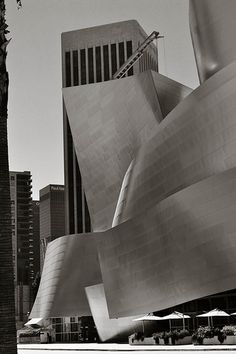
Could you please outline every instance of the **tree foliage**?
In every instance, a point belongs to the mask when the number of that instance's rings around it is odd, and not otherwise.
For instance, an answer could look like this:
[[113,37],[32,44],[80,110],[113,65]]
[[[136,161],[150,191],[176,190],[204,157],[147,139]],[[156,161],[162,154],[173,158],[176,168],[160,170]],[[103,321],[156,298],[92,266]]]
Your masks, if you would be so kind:
[[[10,195],[9,171],[8,154],[7,123],[8,86],[8,74],[6,68],[7,46],[9,42],[6,36],[9,32],[7,28],[6,19],[5,0],[0,0],[0,289],[1,293],[0,300],[0,354],[17,354],[16,337],[15,312],[13,273],[12,241],[11,218]],[[18,8],[21,7],[21,0],[16,0]]]

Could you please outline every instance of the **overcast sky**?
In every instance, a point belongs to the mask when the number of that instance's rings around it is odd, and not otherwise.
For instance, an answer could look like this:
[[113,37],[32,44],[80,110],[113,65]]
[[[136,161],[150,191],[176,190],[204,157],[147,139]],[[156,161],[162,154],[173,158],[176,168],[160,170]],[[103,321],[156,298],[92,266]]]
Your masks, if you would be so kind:
[[60,37],[62,32],[119,21],[131,19],[136,19],[149,35],[155,29],[165,36],[165,40],[159,40],[159,54],[160,72],[167,76],[193,88],[197,86],[198,82],[188,23],[188,0],[22,0],[23,8],[17,11],[16,0],[6,0],[7,14],[7,22],[9,26],[11,41],[8,48],[7,65],[10,77],[9,98],[9,114],[8,125],[10,169],[17,171],[29,170],[32,174],[33,184],[33,197],[37,200],[39,190],[48,184],[64,184],[63,159],[62,108],[61,87],[61,58]]

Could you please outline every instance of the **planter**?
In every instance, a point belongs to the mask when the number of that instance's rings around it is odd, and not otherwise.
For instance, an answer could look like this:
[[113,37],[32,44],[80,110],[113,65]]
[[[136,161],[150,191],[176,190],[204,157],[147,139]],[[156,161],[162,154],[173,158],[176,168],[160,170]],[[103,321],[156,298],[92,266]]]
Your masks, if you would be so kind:
[[[153,337],[147,337],[143,339],[145,340],[139,340],[133,339],[133,342],[132,340],[132,336],[129,336],[129,344],[132,345],[165,345],[164,341],[163,339],[159,339],[159,344],[156,343]],[[169,337],[169,343],[167,344],[171,344],[171,341]]]
[[236,345],[236,336],[232,335],[233,336],[226,336],[228,337],[224,340],[223,344],[228,345]]
[[21,336],[17,338],[17,342],[21,344],[35,344],[35,343],[39,344],[40,342],[40,338],[39,336],[25,337],[22,336],[21,338]]
[[169,340],[168,344],[165,344],[164,339],[159,338],[159,343],[154,343],[157,345],[171,345],[171,338],[169,338]]
[[[212,337],[214,338],[204,338],[203,343],[203,345],[217,345],[221,344],[219,341],[217,336]],[[224,345],[236,345],[236,336],[232,336],[234,335],[230,336],[227,336],[227,337],[222,344]]]
[[147,337],[142,340],[133,339],[132,341],[132,336],[130,336],[129,339],[129,344],[132,345],[154,345],[156,344],[154,339],[151,337]]
[[192,344],[192,337],[190,336],[186,336],[186,337],[176,340],[175,341],[175,345],[185,345]]
[[212,337],[214,338],[204,338],[203,341],[203,345],[219,345],[220,343],[217,336]]

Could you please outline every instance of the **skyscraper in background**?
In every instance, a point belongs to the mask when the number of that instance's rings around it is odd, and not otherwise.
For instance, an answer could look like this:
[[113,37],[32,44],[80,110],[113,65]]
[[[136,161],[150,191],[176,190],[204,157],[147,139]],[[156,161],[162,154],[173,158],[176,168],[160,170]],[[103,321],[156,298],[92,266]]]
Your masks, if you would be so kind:
[[[147,35],[137,21],[132,20],[67,32],[62,34],[62,83],[63,87],[69,87],[111,80],[113,75],[123,64],[147,37]],[[85,195],[83,189],[83,184],[74,148],[71,132],[65,108],[63,105],[64,133],[64,150],[65,172],[65,196],[66,234],[89,232],[91,229],[89,213]],[[151,44],[142,57],[128,72],[128,76],[150,69],[158,71],[157,47]]]
[[57,185],[51,184],[40,190],[40,241],[41,245],[40,250],[40,256],[41,270],[43,265],[44,256],[48,242],[52,241],[58,237],[65,235],[65,216],[64,193],[64,185]]
[[16,318],[19,325],[27,319],[27,314],[31,309],[31,286],[35,276],[34,253],[33,221],[31,192],[32,184],[31,174],[28,170],[23,172],[10,172],[10,184],[11,204],[12,226],[13,259],[14,269],[15,296],[16,310]]
[[34,280],[32,284],[32,293],[31,291],[32,302],[34,301],[37,291],[39,283],[40,277],[40,213],[39,215],[40,207],[40,202],[37,200],[33,200],[32,203],[32,208],[33,228],[33,244],[34,260],[33,264],[34,274]]

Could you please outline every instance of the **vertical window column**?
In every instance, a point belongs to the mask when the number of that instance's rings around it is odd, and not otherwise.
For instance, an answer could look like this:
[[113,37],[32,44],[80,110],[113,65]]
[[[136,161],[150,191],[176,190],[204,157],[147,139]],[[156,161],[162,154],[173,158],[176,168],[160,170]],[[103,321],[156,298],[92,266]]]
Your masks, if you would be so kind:
[[117,65],[117,71],[120,67],[119,62],[119,43],[116,43],[116,51]]
[[93,47],[93,65],[94,79],[95,84],[97,82],[96,77],[96,54],[95,47]]
[[[125,44],[126,44],[124,41],[124,54],[125,60],[126,62],[128,58],[127,53],[127,48]],[[125,75],[126,78],[127,74],[127,72]]]
[[79,85],[79,75],[78,58],[78,51],[76,50],[73,51],[73,57],[72,55],[73,61],[73,85],[75,86]]
[[103,48],[103,62],[104,66],[103,64],[104,70],[104,81],[108,81],[110,78],[109,61],[109,56],[108,45],[104,45]]
[[65,53],[65,79],[66,87],[70,87],[71,85],[71,60],[70,51],[69,51]]
[[111,51],[111,46],[109,43],[108,48],[108,52],[109,66],[109,81],[112,77],[112,66]]
[[112,77],[117,70],[117,56],[116,43],[112,44],[111,45],[111,61],[112,75]]
[[[127,41],[126,44],[127,56],[127,60],[132,54],[132,41]],[[128,71],[128,76],[129,76],[133,75],[134,71],[133,72],[133,67],[131,67]]]
[[125,60],[124,46],[124,42],[120,42],[118,46],[119,46],[119,67],[120,67],[124,64]]
[[93,48],[91,47],[89,48],[88,49],[88,83],[94,83],[94,65],[93,52]]
[[96,68],[96,82],[101,82],[102,80],[102,68],[101,51],[101,47],[97,47],[95,48]]
[[86,76],[87,80],[86,78],[86,85],[89,81],[89,68],[88,64],[89,66],[88,61],[88,48],[85,48],[85,54],[86,68]]
[[81,75],[80,73],[81,79],[81,85],[86,84],[86,77],[87,79],[86,72],[86,62],[85,49],[81,49],[80,52],[80,69]]

